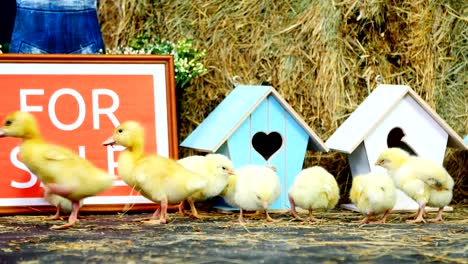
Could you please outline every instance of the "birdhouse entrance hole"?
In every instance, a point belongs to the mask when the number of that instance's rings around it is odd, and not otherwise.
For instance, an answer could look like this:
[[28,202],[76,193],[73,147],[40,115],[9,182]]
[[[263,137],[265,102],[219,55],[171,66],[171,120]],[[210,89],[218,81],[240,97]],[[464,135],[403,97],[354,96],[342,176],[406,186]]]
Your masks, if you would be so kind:
[[266,133],[262,132],[257,132],[252,138],[252,145],[255,150],[267,161],[268,161],[271,156],[272,156],[282,147],[283,141],[281,134],[277,132]]
[[415,150],[411,147],[409,143],[405,141],[403,137],[406,135],[402,128],[398,127],[394,127],[396,128],[391,129],[387,137],[387,147],[390,148],[399,148],[409,153],[410,155],[417,156],[417,154]]

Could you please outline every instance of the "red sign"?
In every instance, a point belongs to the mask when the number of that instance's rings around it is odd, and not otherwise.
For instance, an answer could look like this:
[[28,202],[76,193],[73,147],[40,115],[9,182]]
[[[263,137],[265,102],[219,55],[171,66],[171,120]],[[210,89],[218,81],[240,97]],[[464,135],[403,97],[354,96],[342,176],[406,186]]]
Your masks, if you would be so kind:
[[[172,58],[161,60],[161,56],[142,57],[122,57],[123,62],[109,61],[105,60],[106,56],[89,56],[97,60],[87,65],[72,56],[61,63],[47,61],[47,58],[28,55],[31,60],[27,62],[12,60],[11,54],[6,61],[0,56],[0,87],[2,94],[0,101],[0,120],[4,118],[6,114],[19,110],[33,113],[37,118],[42,136],[46,141],[70,148],[96,165],[112,174],[116,174],[117,161],[119,148],[103,147],[102,142],[113,134],[114,127],[127,120],[135,120],[144,125],[146,138],[146,151],[176,158],[176,152],[174,148],[177,144],[175,135],[173,80],[167,79],[169,71],[173,71]],[[0,146],[0,166],[1,170],[0,185],[2,189],[0,193],[0,205],[3,209],[13,206],[34,206],[47,204],[42,198],[43,191],[37,178],[22,164],[18,154],[21,140],[14,138],[2,138]],[[98,196],[85,199],[85,204],[103,205],[110,204],[145,203],[147,200],[132,193],[132,189],[124,184],[121,180],[117,180],[114,187]]]

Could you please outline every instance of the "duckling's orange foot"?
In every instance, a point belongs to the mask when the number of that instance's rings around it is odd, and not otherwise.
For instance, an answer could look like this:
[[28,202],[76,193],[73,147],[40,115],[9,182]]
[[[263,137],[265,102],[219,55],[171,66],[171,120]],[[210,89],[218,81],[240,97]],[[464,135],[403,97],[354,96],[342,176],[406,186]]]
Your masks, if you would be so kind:
[[376,224],[386,224],[386,220],[382,219],[381,220],[373,221],[369,223]]
[[303,222],[307,221],[303,218],[299,216],[295,217],[297,216],[293,217],[293,220],[297,220]]
[[370,223],[370,221],[369,217],[365,217],[365,218],[358,222],[361,224],[365,224]]
[[189,215],[193,218],[200,219],[208,218],[206,217],[201,215],[197,213],[195,214],[193,214]]
[[97,219],[95,217],[91,216],[82,216],[78,215],[77,218],[77,222],[79,222],[79,219],[93,220]]
[[65,220],[65,218],[59,215],[55,215],[47,217],[45,219],[46,221],[59,220],[63,220],[61,221]]
[[441,217],[439,218],[438,216],[437,218],[425,220],[428,222],[435,223],[444,223],[444,221]]
[[422,223],[420,222],[426,223],[426,219],[425,221],[423,218],[418,218],[414,220],[407,221],[408,224],[415,224]]
[[74,223],[66,223],[68,224],[60,225],[55,225],[49,228],[52,230],[63,230],[71,228],[73,225],[74,227]]
[[142,223],[149,225],[153,225],[166,224],[166,220],[154,219],[148,219],[150,220],[142,221]]
[[[419,214],[417,211],[416,213],[406,216],[406,219],[417,219],[417,218]],[[426,217],[426,212],[424,212],[423,215],[423,217]]]
[[150,217],[146,217],[144,218],[138,218],[131,220],[134,222],[143,222],[151,220],[155,220],[154,219]]

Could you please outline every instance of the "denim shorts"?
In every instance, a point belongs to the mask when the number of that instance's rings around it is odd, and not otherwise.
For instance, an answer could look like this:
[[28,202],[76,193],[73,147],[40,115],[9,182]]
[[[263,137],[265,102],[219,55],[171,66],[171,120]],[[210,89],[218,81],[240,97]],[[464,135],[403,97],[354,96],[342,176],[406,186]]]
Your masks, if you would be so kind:
[[105,48],[102,38],[96,8],[96,0],[17,0],[17,10],[13,32],[10,47],[10,53],[26,53],[45,54],[49,53],[72,54],[90,54],[104,52]]

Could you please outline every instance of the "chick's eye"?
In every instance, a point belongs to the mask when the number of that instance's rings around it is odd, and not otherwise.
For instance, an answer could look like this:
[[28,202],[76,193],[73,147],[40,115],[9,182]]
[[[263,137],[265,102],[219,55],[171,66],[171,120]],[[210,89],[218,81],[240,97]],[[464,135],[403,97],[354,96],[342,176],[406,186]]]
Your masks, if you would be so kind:
[[119,130],[116,132],[121,133],[124,131],[122,129],[117,129]]
[[10,126],[12,123],[12,121],[11,120],[7,120],[4,125],[6,126]]
[[226,170],[228,169],[224,166],[220,167],[224,170]]

